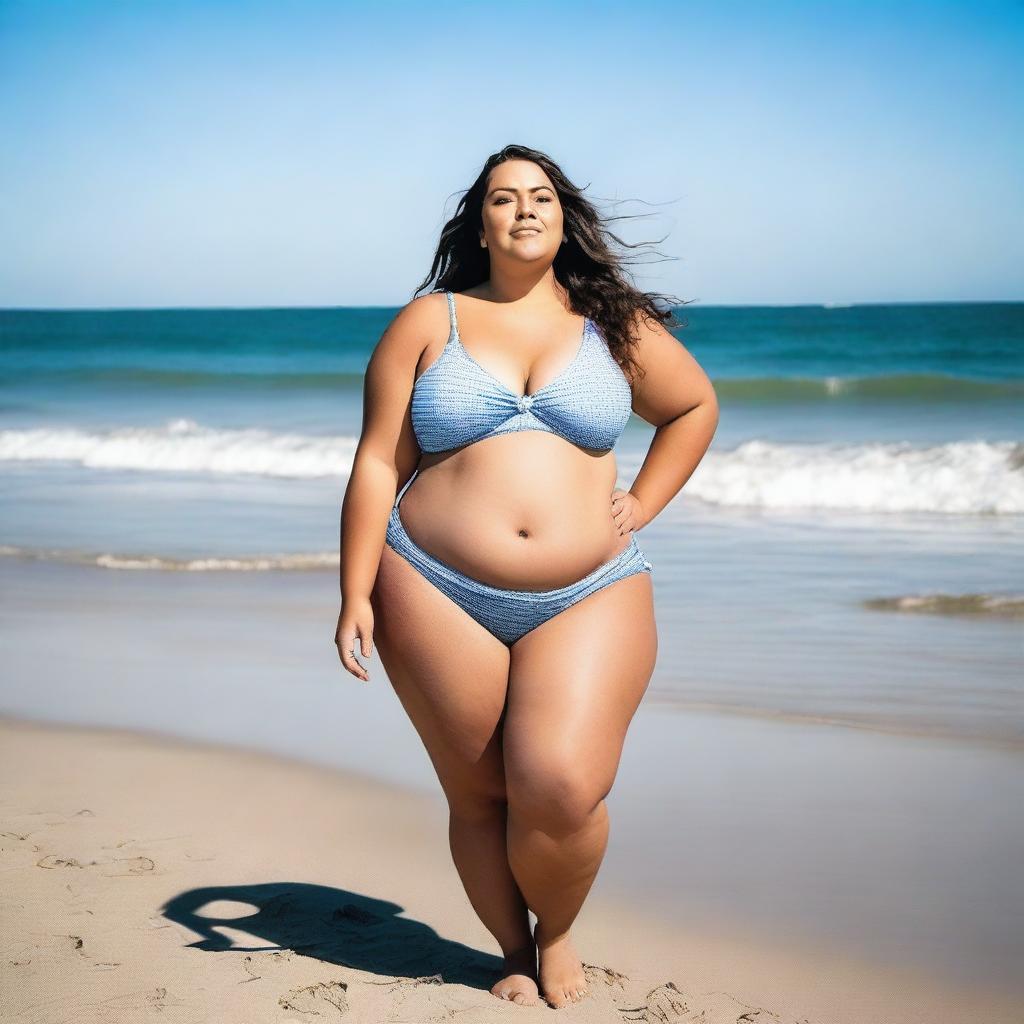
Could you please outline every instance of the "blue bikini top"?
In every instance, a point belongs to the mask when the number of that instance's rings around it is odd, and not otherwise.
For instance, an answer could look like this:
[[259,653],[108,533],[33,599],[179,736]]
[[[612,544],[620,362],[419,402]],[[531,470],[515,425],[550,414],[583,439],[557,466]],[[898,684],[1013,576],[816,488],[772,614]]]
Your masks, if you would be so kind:
[[575,445],[588,449],[611,450],[626,426],[631,411],[632,397],[630,385],[592,321],[585,317],[581,343],[572,361],[553,381],[529,395],[516,394],[473,359],[465,349],[459,336],[453,292],[446,290],[451,326],[448,340],[440,356],[414,381],[411,413],[414,432],[422,452],[444,452],[508,432],[536,430],[557,434]]

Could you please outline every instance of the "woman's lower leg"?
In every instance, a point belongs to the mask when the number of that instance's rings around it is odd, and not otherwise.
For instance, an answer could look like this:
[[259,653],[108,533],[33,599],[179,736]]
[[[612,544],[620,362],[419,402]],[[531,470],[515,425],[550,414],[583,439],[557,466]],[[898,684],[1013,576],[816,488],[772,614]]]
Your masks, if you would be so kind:
[[574,825],[570,831],[565,828],[554,830],[546,822],[532,821],[513,807],[508,808],[507,855],[512,874],[526,903],[544,925],[548,937],[553,938],[568,931],[579,912],[596,876],[607,847],[610,821],[603,798],[583,821]]
[[539,974],[542,992],[549,1001],[559,1005],[576,998],[576,993],[587,991],[581,963],[569,938],[569,932],[595,879],[607,847],[610,821],[604,799],[581,821],[558,828],[510,808],[508,828],[508,861],[520,890],[530,908],[538,916],[535,934],[540,962]]
[[453,860],[470,902],[481,921],[494,937],[506,956],[533,944],[526,903],[508,863],[507,846],[507,803],[494,799],[470,808],[450,808],[449,841]]
[[495,800],[474,807],[472,811],[450,811],[449,836],[453,859],[470,901],[480,919],[499,943],[504,961],[499,978],[490,991],[500,998],[524,1005],[536,1004],[538,996],[537,948],[530,927],[527,907],[507,862],[507,803]]

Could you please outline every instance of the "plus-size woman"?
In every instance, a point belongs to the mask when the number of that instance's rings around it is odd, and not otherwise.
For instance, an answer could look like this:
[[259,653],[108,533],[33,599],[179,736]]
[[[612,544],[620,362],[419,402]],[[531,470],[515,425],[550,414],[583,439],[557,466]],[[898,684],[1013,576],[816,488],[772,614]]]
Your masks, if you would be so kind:
[[[584,997],[588,983],[569,932],[603,860],[610,826],[605,801],[616,774],[627,729],[650,680],[657,652],[651,564],[635,536],[683,486],[709,446],[719,418],[715,395],[705,372],[663,325],[672,316],[628,283],[601,216],[549,157],[527,147],[509,146],[490,158],[444,229],[431,274],[439,289],[414,299],[398,313],[377,344],[366,371],[363,427],[341,513],[341,609],[335,638],[344,667],[363,681],[369,678],[354,652],[369,658],[374,640],[389,679],[426,747],[449,805],[451,852],[469,901],[502,950],[506,962],[493,994],[528,1006],[542,997],[555,1008]],[[629,491],[617,490],[613,448],[632,411],[657,428],[642,467]]]

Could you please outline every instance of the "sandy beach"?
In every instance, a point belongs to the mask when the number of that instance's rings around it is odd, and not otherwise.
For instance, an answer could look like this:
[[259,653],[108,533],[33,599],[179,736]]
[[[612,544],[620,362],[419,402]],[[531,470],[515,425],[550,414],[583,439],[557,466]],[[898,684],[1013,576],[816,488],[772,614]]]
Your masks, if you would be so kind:
[[966,1022],[1022,1020],[1019,1000],[964,988],[947,989],[935,978],[868,967],[845,958],[756,943],[657,922],[595,890],[575,926],[592,993],[579,1005],[562,1009],[502,1005],[489,992],[499,961],[493,941],[475,918],[449,860],[443,800],[348,773],[242,750],[193,744],[132,732],[57,727],[9,720],[0,723],[3,891],[0,1003],[3,1019],[30,1024],[142,1020],[239,1022],[329,1020],[361,1022],[455,1020],[474,1022],[545,1018],[556,1012],[579,1021],[821,1022]]

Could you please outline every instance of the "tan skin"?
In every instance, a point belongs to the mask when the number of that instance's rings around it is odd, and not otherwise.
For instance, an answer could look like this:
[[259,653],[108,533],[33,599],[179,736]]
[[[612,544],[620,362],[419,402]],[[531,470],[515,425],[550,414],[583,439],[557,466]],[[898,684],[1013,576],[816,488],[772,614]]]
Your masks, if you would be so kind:
[[[617,490],[614,453],[583,449],[554,434],[538,431],[509,432],[448,453],[421,454],[410,416],[413,383],[441,354],[450,330],[445,296],[431,293],[413,300],[392,320],[373,353],[365,377],[363,427],[342,509],[341,607],[335,639],[343,666],[361,681],[370,677],[353,653],[370,658],[373,642],[397,695],[425,745],[449,804],[451,853],[469,900],[505,955],[503,974],[490,991],[522,1005],[564,1006],[585,997],[589,984],[569,933],[605,854],[609,827],[605,798],[613,784],[628,726],[649,683],[658,650],[651,575],[643,572],[604,586],[507,647],[384,543],[388,516],[398,491],[419,465],[420,473],[400,503],[402,522],[415,544],[469,576],[498,587],[535,590],[564,586],[582,577],[629,545],[629,535],[651,521],[683,486],[708,448],[719,418],[712,384],[689,352],[659,324],[638,321],[636,357],[647,373],[633,385],[632,411],[657,428],[645,461],[629,491]],[[531,161],[510,160],[491,171],[479,235],[490,256],[490,279],[456,297],[459,334],[472,357],[517,394],[534,393],[557,377],[577,352],[582,328],[551,268],[563,236],[562,209],[550,179]],[[538,917],[531,933],[528,909]]]

